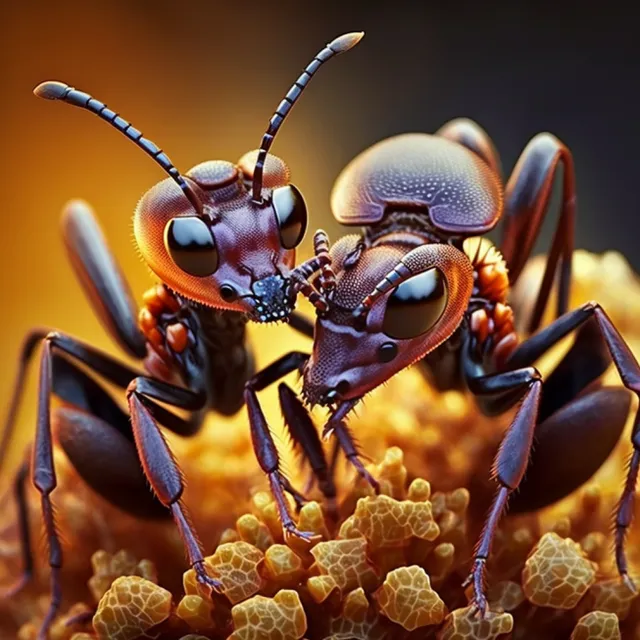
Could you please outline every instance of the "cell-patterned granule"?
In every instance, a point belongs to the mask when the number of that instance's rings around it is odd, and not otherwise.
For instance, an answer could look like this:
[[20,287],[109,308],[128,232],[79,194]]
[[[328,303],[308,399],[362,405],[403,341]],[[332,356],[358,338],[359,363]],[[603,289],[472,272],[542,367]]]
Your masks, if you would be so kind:
[[616,614],[599,611],[593,611],[579,619],[571,635],[570,640],[620,640],[621,636],[618,621]]
[[382,586],[376,591],[375,596],[381,611],[386,617],[410,631],[429,625],[439,624],[444,618],[446,614],[445,604],[431,586],[429,577],[422,568],[414,565],[409,567],[402,567],[388,573]]
[[93,626],[99,640],[132,640],[142,635],[150,629],[168,618],[171,612],[172,597],[170,592],[143,578],[135,576],[127,576],[116,579],[100,601],[96,613],[93,618]]
[[452,611],[445,619],[445,623],[437,635],[438,640],[494,640],[510,633],[513,629],[513,616],[508,613],[497,613],[489,611],[483,620],[479,617],[473,607],[469,606]]
[[373,471],[374,477],[378,480],[382,494],[389,496],[397,500],[403,500],[406,496],[407,491],[406,487],[407,471],[404,465],[404,455],[402,450],[398,447],[391,447],[385,451],[384,455],[380,464],[376,465]]
[[268,548],[265,554],[265,561],[264,568],[267,579],[274,582],[279,588],[288,587],[293,587],[299,583],[305,573],[301,558],[291,550],[287,545],[275,544]]
[[211,616],[213,611],[213,605],[210,599],[202,597],[198,595],[185,595],[180,601],[176,609],[176,615],[185,622],[194,630],[205,630],[213,628],[214,624]]
[[372,551],[386,547],[403,546],[413,537],[431,541],[437,537],[440,530],[433,518],[430,502],[416,502],[409,500],[399,501],[384,495],[362,498],[358,501],[353,520],[351,524],[353,530],[358,532],[366,538]]
[[[263,587],[263,580],[260,573],[260,569],[264,559],[264,554],[254,546],[246,542],[240,541],[220,545],[213,555],[205,558],[205,564],[211,575],[221,582],[221,591],[233,605],[257,593]],[[185,593],[189,595],[199,595],[194,569],[189,569],[184,575],[183,581]]]
[[638,597],[638,592],[634,593],[620,578],[613,578],[613,579],[597,582],[591,586],[583,600],[579,603],[578,607],[584,607],[583,611],[598,611],[612,613],[616,614],[619,620],[625,620],[628,615],[633,600]]
[[322,640],[382,640],[388,638],[388,630],[381,621],[379,616],[369,602],[362,587],[346,594],[340,615],[333,617],[329,627],[329,634]]
[[538,606],[546,606],[558,609],[572,609],[595,581],[595,565],[587,559],[579,545],[571,539],[562,538],[555,533],[547,533],[540,540],[526,561],[522,577],[524,593],[529,601]]
[[307,629],[307,619],[297,592],[290,590],[281,590],[272,599],[259,595],[232,607],[232,614],[234,629],[228,640],[298,640],[303,637]]
[[307,582],[307,587],[311,596],[316,603],[321,604],[336,592],[339,591],[339,586],[331,575],[311,576]]
[[330,537],[326,524],[322,507],[318,502],[311,501],[303,505],[298,516],[298,526],[299,530],[313,534],[315,537],[312,541],[304,540],[295,536],[289,536],[286,542],[296,553],[302,556],[307,556],[314,545],[323,540],[328,540]]
[[112,555],[103,550],[99,550],[92,555],[91,560],[93,574],[88,583],[95,602],[99,601],[109,588],[114,580],[119,577],[136,575],[152,582],[157,582],[157,574],[152,562],[147,560],[137,561],[134,555],[126,550],[121,550]]
[[264,552],[274,543],[273,537],[268,527],[253,514],[246,514],[237,519],[236,528],[238,535],[241,540],[249,543]]
[[374,570],[367,560],[367,542],[363,537],[347,540],[333,540],[317,544],[311,551],[321,572],[331,576],[343,593],[350,591],[359,587],[370,589],[377,585],[378,578]]
[[508,612],[512,611],[525,601],[525,596],[522,588],[519,583],[512,581],[502,581],[490,586],[488,590],[488,599],[491,610],[500,610]]

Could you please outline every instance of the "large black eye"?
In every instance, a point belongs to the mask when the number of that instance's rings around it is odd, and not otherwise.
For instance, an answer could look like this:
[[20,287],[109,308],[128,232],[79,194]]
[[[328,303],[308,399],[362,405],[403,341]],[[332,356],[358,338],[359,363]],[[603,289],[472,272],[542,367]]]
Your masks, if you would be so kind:
[[219,263],[219,258],[214,238],[207,224],[201,219],[197,217],[179,217],[173,219],[166,225],[164,238],[165,246],[173,261],[180,269],[193,276],[202,277],[208,276],[215,272]]
[[398,339],[407,339],[414,338],[431,329],[440,318],[446,306],[448,297],[445,278],[437,268],[432,268],[403,282],[397,287],[388,300],[383,322],[383,332],[390,337]]
[[307,211],[305,202],[303,197],[299,190],[293,185],[287,185],[273,190],[272,197],[272,201],[275,212],[280,234],[280,241],[282,246],[286,249],[292,249],[298,245],[302,240],[306,231],[307,225]]

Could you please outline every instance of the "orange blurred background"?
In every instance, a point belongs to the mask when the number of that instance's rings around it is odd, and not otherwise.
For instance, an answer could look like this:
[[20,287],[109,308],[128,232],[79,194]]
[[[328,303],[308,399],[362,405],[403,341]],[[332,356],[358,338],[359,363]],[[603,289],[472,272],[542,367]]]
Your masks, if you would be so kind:
[[[411,130],[432,131],[449,118],[466,115],[477,119],[493,136],[509,169],[530,137],[543,128],[559,134],[576,154],[580,203],[578,244],[592,249],[621,248],[638,265],[634,249],[640,218],[635,213],[635,153],[640,134],[632,92],[640,65],[637,47],[632,45],[632,23],[608,3],[606,16],[564,6],[547,10],[539,3],[417,3],[400,1],[356,3],[246,2],[86,1],[9,3],[1,10],[2,66],[2,227],[0,253],[3,308],[0,347],[4,364],[0,372],[0,410],[6,407],[20,341],[30,326],[56,327],[114,353],[119,352],[100,327],[72,274],[59,234],[59,211],[69,197],[83,197],[95,207],[108,239],[138,298],[152,281],[131,243],[131,216],[138,198],[165,174],[119,133],[89,114],[64,105],[37,100],[30,91],[44,79],[58,79],[89,92],[112,107],[164,149],[181,171],[206,159],[234,160],[258,145],[268,119],[297,74],[323,44],[342,32],[364,29],[368,34],[359,46],[322,69],[285,124],[274,145],[274,152],[285,159],[308,202],[312,227],[324,226],[335,239],[342,232],[327,211],[330,188],[341,168],[358,152],[386,135]],[[253,341],[260,344],[259,366],[290,347],[304,347],[306,342],[276,328],[251,327]],[[14,459],[33,432],[35,381],[34,375],[20,417],[21,436],[12,449]],[[309,253],[309,236],[301,252]]]

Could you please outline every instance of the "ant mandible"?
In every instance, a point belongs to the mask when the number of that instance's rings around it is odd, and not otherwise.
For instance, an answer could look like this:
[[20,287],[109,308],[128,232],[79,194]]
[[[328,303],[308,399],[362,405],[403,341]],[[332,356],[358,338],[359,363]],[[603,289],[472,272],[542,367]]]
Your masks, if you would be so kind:
[[[384,140],[358,155],[339,175],[331,197],[332,214],[344,225],[364,225],[364,234],[343,236],[329,251],[331,263],[316,280],[326,310],[318,312],[312,354],[292,353],[280,359],[303,370],[302,395],[309,405],[325,405],[331,410],[323,435],[335,435],[335,444],[375,490],[378,485],[363,465],[345,419],[364,395],[418,361],[439,389],[469,389],[486,415],[496,415],[519,405],[497,453],[493,469],[498,488],[477,547],[471,572],[465,584],[473,587],[474,605],[483,616],[486,612],[485,566],[500,518],[508,509],[518,512],[536,510],[557,501],[588,480],[604,462],[620,438],[630,409],[630,391],[640,395],[639,364],[602,307],[594,301],[568,312],[576,196],[573,158],[568,148],[549,132],[536,135],[528,144],[503,188],[497,152],[486,133],[471,120],[459,119],[446,124],[435,134],[404,134]],[[561,211],[528,327],[528,337],[520,342],[508,297],[531,253],[547,211],[554,179],[561,164],[563,170]],[[640,464],[640,420],[637,414],[632,431],[633,453],[615,520],[615,554],[618,572],[632,591],[624,548],[625,533],[631,524],[636,483]],[[533,365],[541,356],[574,331],[574,344],[546,380]],[[556,277],[558,295],[555,321],[538,330]],[[599,379],[613,360],[625,388],[601,388]],[[503,235],[499,249],[482,237],[504,218]],[[303,404],[296,398],[294,412],[300,426],[310,419]],[[250,418],[258,425],[262,418],[249,405]],[[570,454],[578,439],[581,444],[580,455]],[[331,477],[326,465],[314,467]],[[323,286],[329,272],[331,287]]]
[[[63,215],[64,239],[74,268],[103,326],[128,355],[144,363],[146,374],[77,339],[57,331],[36,329],[28,334],[21,349],[19,368],[0,446],[0,464],[10,442],[29,362],[40,346],[40,372],[36,434],[32,451],[31,478],[40,495],[51,569],[51,601],[38,635],[44,639],[61,603],[62,548],[55,525],[51,495],[57,485],[53,457],[53,431],[73,466],[88,485],[112,504],[139,517],[173,517],[199,582],[215,589],[220,583],[206,573],[202,548],[182,500],[183,478],[158,425],[187,437],[199,431],[209,410],[231,416],[246,402],[255,403],[262,378],[254,373],[252,354],[245,335],[245,322],[289,321],[294,328],[312,337],[313,325],[292,311],[298,291],[320,306],[320,297],[307,283],[303,274],[325,268],[329,254],[321,253],[295,268],[295,248],[302,241],[307,225],[307,209],[301,193],[289,180],[289,170],[283,161],[268,153],[281,124],[317,70],[329,59],[354,47],[364,34],[348,32],[325,46],[303,71],[273,114],[259,149],[244,155],[237,164],[224,161],[203,162],[182,176],[163,151],[110,108],[88,94],[58,82],[44,82],[33,91],[38,97],[63,101],[96,114],[127,137],[154,159],[170,176],[149,190],[140,201],[134,215],[134,237],[144,260],[161,282],[147,292],[139,314],[126,280],[111,253],[90,208],[82,201],[71,201]],[[281,471],[277,450],[266,424],[251,433],[257,457],[268,477],[285,531],[308,538],[295,527],[284,492],[290,492],[299,506],[304,500]],[[33,564],[25,490],[30,465],[24,461],[17,473],[13,488],[18,505],[24,567],[22,577],[1,595],[8,597],[22,588],[32,576]],[[83,366],[126,392],[129,416],[100,385],[83,371]],[[52,393],[66,402],[56,413],[53,430],[50,403]],[[176,415],[158,402],[189,411],[187,419]]]

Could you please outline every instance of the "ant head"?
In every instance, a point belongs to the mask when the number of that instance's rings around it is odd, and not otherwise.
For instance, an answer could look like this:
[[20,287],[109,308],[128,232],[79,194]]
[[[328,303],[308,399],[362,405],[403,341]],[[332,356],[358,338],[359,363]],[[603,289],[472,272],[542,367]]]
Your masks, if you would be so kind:
[[143,257],[155,274],[173,290],[188,298],[209,306],[248,313],[253,320],[264,322],[285,319],[293,309],[295,298],[287,277],[295,262],[295,248],[301,241],[307,228],[307,209],[302,195],[296,187],[289,183],[289,171],[283,161],[272,155],[268,156],[264,171],[261,203],[254,202],[249,189],[257,156],[256,151],[245,154],[237,164],[221,161],[210,161],[198,165],[185,174],[185,179],[202,204],[201,212],[197,215],[174,182],[168,179],[153,187],[140,201],[134,217],[134,234]]
[[291,109],[319,67],[333,56],[349,50],[361,40],[363,33],[349,33],[336,38],[319,52],[294,83],[270,120],[259,149],[244,155],[237,164],[223,161],[209,161],[196,166],[183,176],[171,162],[166,154],[114,111],[88,94],[58,82],[44,82],[33,91],[39,97],[63,101],[88,110],[110,123],[152,157],[171,176],[148,191],[139,202],[134,219],[135,238],[144,259],[155,274],[176,293],[204,305],[247,313],[251,319],[261,322],[285,319],[294,308],[295,293],[289,282],[289,273],[295,262],[295,247],[302,241],[307,225],[307,211],[302,193],[289,182],[289,170],[281,160],[268,154],[276,134]]
[[341,401],[359,398],[427,354],[449,338],[460,324],[472,293],[473,271],[468,256],[452,246],[444,244],[428,244],[409,250],[406,245],[396,244],[363,248],[357,246],[358,237],[348,236],[336,244],[332,253],[336,272],[336,287],[330,300],[328,312],[317,319],[313,352],[304,372],[303,395],[312,404],[330,405]]

